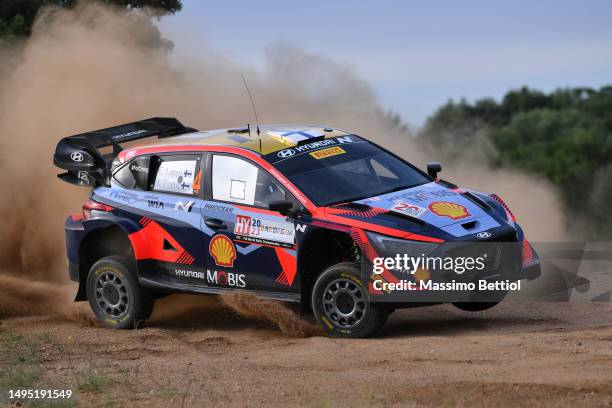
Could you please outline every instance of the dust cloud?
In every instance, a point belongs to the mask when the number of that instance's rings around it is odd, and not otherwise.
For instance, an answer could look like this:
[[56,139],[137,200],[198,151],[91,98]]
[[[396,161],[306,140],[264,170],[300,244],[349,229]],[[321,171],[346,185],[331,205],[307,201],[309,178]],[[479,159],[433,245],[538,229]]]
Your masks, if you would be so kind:
[[225,294],[221,295],[222,302],[233,310],[246,317],[263,320],[278,327],[284,333],[290,336],[297,337],[309,337],[323,334],[320,328],[314,324],[301,319],[293,310],[283,304],[273,301],[261,299],[251,294],[240,292],[229,294]]
[[[290,46],[271,46],[266,55],[266,66],[261,70],[241,66],[204,45],[198,48],[197,59],[181,60],[166,48],[148,14],[136,11],[128,13],[90,2],[69,10],[45,9],[38,17],[30,39],[16,44],[0,44],[0,188],[3,193],[0,197],[0,287],[0,316],[28,313],[52,313],[66,317],[79,315],[81,309],[71,305],[74,287],[68,286],[62,225],[68,214],[78,212],[87,194],[86,190],[56,180],[57,169],[52,166],[52,155],[57,141],[64,136],[154,116],[175,116],[189,126],[204,129],[242,125],[252,119],[252,112],[240,78],[241,72],[247,76],[261,119],[267,123],[305,122],[326,124],[369,137],[420,165],[430,159],[407,132],[393,123],[384,115],[371,88],[347,67],[325,57],[311,54]],[[563,218],[553,191],[547,184],[510,172],[492,172],[484,167],[472,165],[467,168],[445,169],[444,178],[478,189],[496,191],[513,206],[532,239],[558,240],[563,234]],[[250,315],[272,308],[271,304],[253,309],[245,298],[237,297],[224,303]],[[298,324],[282,320],[288,316],[283,309],[276,321],[281,328]]]

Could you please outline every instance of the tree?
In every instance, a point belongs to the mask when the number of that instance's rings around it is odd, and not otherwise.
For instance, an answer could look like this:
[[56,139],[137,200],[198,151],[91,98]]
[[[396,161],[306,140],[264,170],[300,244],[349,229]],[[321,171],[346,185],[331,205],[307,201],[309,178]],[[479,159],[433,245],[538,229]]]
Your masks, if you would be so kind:
[[610,211],[612,200],[612,165],[599,170],[595,177],[593,188],[588,201],[590,213],[598,222],[592,223],[592,227],[597,236],[601,237],[607,240],[612,240],[612,211]]
[[[31,29],[35,18],[40,8],[45,6],[68,7],[76,6],[77,0],[2,0],[0,3],[0,38],[28,36],[31,34]],[[98,0],[104,3],[118,6],[127,10],[146,7],[152,8],[160,14],[172,14],[181,10],[182,6],[181,0]]]
[[[586,218],[597,237],[609,237],[612,233],[612,222],[606,211],[610,207],[612,186],[612,86],[606,86],[598,90],[590,88],[559,89],[549,94],[525,87],[510,91],[498,102],[490,98],[481,99],[473,103],[450,101],[435,112],[427,121],[419,136],[447,158],[466,160],[465,145],[495,166],[515,167],[527,172],[544,176],[560,188],[569,210]],[[492,144],[492,148],[484,142],[488,140]]]
[[601,121],[591,115],[587,115],[575,109],[568,109],[556,111],[544,108],[515,114],[508,125],[492,131],[491,136],[500,153],[500,164],[516,167],[532,173],[543,175],[561,188],[570,206],[577,208],[592,188],[592,178],[601,166],[607,164],[612,156],[612,140],[602,126]]

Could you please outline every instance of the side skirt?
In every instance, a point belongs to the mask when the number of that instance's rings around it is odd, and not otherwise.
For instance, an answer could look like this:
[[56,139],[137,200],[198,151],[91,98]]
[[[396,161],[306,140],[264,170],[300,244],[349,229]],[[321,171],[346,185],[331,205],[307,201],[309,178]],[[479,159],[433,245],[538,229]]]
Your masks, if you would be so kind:
[[217,295],[224,293],[241,292],[252,294],[260,298],[297,303],[301,302],[301,296],[298,294],[275,292],[271,292],[254,290],[229,288],[209,287],[194,284],[154,280],[149,278],[140,277],[139,282],[142,287],[158,292],[192,294]]

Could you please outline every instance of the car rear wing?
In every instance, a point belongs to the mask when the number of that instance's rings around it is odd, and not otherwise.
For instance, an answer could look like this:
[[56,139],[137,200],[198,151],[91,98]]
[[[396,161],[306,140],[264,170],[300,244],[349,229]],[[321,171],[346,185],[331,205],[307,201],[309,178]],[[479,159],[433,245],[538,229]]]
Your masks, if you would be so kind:
[[[123,149],[120,144],[156,136],[162,138],[195,132],[196,129],[185,127],[181,122],[174,118],[152,118],[139,121],[85,133],[63,138],[57,145],[53,160],[54,165],[68,172],[57,175],[61,180],[74,184],[83,186],[108,185],[109,174],[112,161]],[[99,149],[112,146],[112,152],[104,154]]]

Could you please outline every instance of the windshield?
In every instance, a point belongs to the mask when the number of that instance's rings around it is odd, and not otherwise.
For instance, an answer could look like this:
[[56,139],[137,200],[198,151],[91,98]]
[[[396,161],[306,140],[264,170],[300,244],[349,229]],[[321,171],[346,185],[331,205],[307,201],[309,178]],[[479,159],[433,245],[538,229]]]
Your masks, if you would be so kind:
[[428,177],[408,164],[366,141],[355,136],[335,138],[283,150],[266,156],[271,163],[319,207],[362,199],[427,183],[431,181]]

